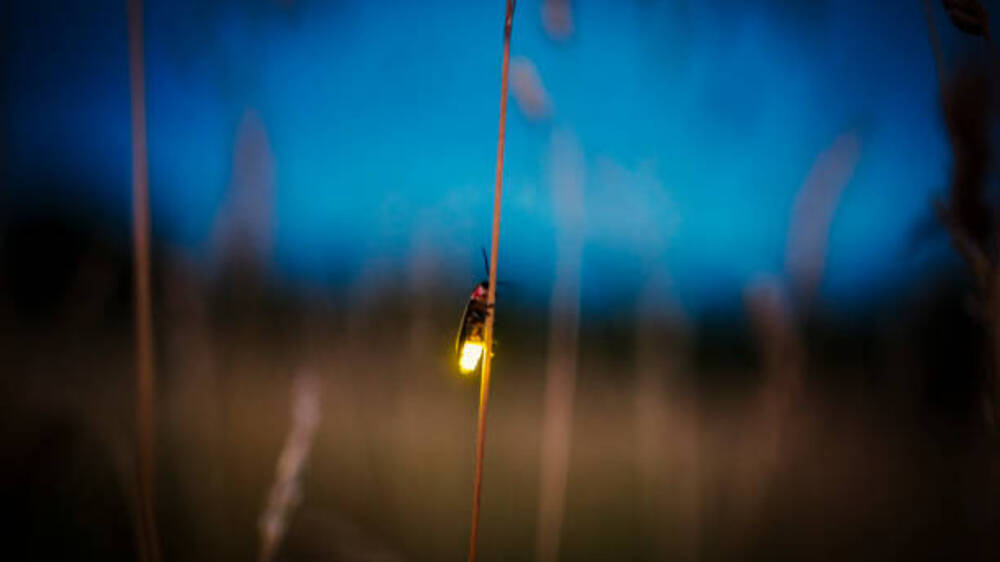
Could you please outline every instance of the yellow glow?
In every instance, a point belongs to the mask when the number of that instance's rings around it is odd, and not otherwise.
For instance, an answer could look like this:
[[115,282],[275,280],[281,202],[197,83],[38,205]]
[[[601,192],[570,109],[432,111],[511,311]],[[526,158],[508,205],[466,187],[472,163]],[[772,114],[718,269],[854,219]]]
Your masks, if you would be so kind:
[[463,343],[459,362],[459,366],[462,373],[467,374],[472,373],[478,365],[483,352],[483,344],[479,341],[470,340]]

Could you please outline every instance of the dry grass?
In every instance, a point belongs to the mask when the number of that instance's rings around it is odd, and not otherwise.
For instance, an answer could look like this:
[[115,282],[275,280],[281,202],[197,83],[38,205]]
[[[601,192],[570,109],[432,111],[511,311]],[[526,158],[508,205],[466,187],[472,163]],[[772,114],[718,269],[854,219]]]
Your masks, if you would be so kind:
[[319,397],[321,389],[320,380],[314,375],[300,372],[293,381],[292,390],[292,424],[278,460],[274,482],[271,488],[268,501],[261,515],[259,522],[261,545],[258,559],[262,562],[266,562],[272,559],[280,544],[286,531],[292,512],[302,500],[301,477],[312,448],[313,436],[320,419],[320,409]]
[[541,429],[541,469],[538,513],[537,560],[548,561],[557,560],[565,506],[565,497],[568,477],[578,356],[578,339],[580,312],[580,265],[582,256],[584,207],[583,188],[584,179],[583,156],[577,140],[572,133],[556,130],[551,135],[549,161],[552,198],[557,214],[558,232],[556,274],[550,301],[545,391]]
[[146,127],[143,31],[143,0],[130,0],[128,4],[129,38],[129,66],[131,110],[132,182],[134,308],[136,337],[136,401],[138,510],[137,541],[140,546],[140,558],[146,562],[156,562],[158,558],[158,542],[154,498],[155,465],[154,428],[155,383],[150,268],[150,224]]
[[477,559],[477,553],[485,443],[486,422],[488,410],[493,349],[493,331],[494,327],[499,243],[502,200],[503,174],[503,165],[508,89],[511,33],[515,6],[515,0],[507,0],[504,30],[504,41],[501,78],[500,110],[492,227],[487,306],[489,311],[485,325],[485,347],[483,355],[480,382],[480,394],[476,441],[476,459],[468,561],[473,562]]
[[[996,544],[987,540],[984,512],[1000,498],[986,488],[985,461],[996,454],[958,428],[910,419],[888,407],[887,396],[865,381],[887,376],[874,361],[863,374],[827,366],[812,369],[794,408],[783,410],[779,447],[774,448],[774,425],[762,400],[771,383],[758,379],[753,364],[705,364],[697,323],[681,329],[654,318],[644,321],[642,355],[613,350],[592,317],[582,330],[559,556],[564,559],[702,559],[846,556],[851,558],[902,557],[959,551],[966,558],[988,559]],[[301,475],[304,495],[275,557],[285,560],[366,559],[455,560],[465,555],[468,497],[474,466],[469,446],[476,434],[476,410],[469,400],[475,384],[455,376],[448,350],[454,324],[454,291],[430,292],[431,314],[419,319],[429,341],[426,348],[385,355],[414,331],[404,312],[413,299],[393,291],[347,306],[336,300],[283,305],[243,302],[236,318],[197,283],[187,283],[190,293],[160,315],[164,336],[160,418],[159,520],[165,558],[191,560],[250,559],[258,555],[257,516],[274,480],[275,465],[288,435],[290,375],[303,364],[323,378],[323,418],[316,427],[308,470]],[[131,458],[130,440],[121,438],[122,420],[130,419],[129,384],[131,345],[127,334],[48,331],[41,360],[27,333],[17,334],[6,355],[10,370],[20,376],[3,381],[5,393],[21,406],[3,413],[6,428],[36,428],[4,448],[22,464],[8,463],[5,481],[22,490],[36,490],[32,506],[77,497],[72,482],[108,498],[109,509],[74,522],[76,529],[114,528],[121,515],[109,501],[124,494],[120,480],[103,487],[101,474],[115,474],[115,458]],[[496,559],[523,559],[535,554],[541,458],[541,426],[547,357],[544,334],[529,331],[544,318],[503,315],[505,383],[494,388],[490,442],[479,550]],[[67,448],[44,434],[60,418],[89,449]],[[721,392],[707,381],[752,380],[744,388]],[[24,453],[34,443],[48,443],[45,458]],[[34,533],[59,530],[47,509],[48,527]],[[82,463],[107,457],[106,469]],[[198,303],[210,303],[206,314],[197,313]]]
[[[580,215],[565,218],[552,300],[547,351],[515,337],[503,356],[510,375],[496,392],[490,486],[484,488],[485,439],[492,361],[494,314],[487,322],[478,418],[468,403],[469,381],[457,379],[442,352],[454,318],[392,302],[402,291],[392,289],[343,302],[315,300],[261,303],[275,296],[262,289],[228,304],[175,264],[168,265],[160,423],[154,425],[154,362],[140,0],[129,3],[133,125],[134,265],[137,393],[134,405],[126,392],[130,338],[98,331],[78,339],[76,325],[61,326],[38,347],[24,346],[34,334],[12,330],[7,366],[19,376],[2,384],[19,408],[4,413],[9,427],[32,427],[6,450],[53,446],[20,467],[5,462],[14,486],[24,482],[44,500],[64,499],[97,482],[97,493],[111,507],[100,515],[113,520],[117,498],[137,495],[136,542],[143,561],[158,559],[161,528],[166,557],[187,560],[248,559],[256,549],[261,559],[453,560],[461,555],[468,484],[474,492],[468,556],[474,562],[481,545],[495,559],[522,559],[534,550],[540,559],[674,559],[950,556],[989,559],[997,554],[991,519],[998,498],[991,467],[999,462],[994,443],[953,437],[966,428],[911,419],[890,409],[864,384],[841,383],[833,389],[810,388],[806,373],[832,380],[860,380],[850,368],[808,368],[800,321],[779,281],[748,288],[746,301],[761,366],[706,366],[693,359],[697,328],[665,312],[664,283],[651,281],[635,313],[635,354],[607,349],[603,336],[579,331]],[[789,240],[788,277],[811,296],[820,282],[826,237],[836,200],[857,160],[857,138],[843,136],[816,165],[821,181],[807,181]],[[980,188],[955,184],[952,204],[944,211],[954,239],[977,274],[993,331],[993,357],[1000,357],[996,288],[1000,268],[963,207],[963,196]],[[488,303],[495,305],[510,42],[514,2],[507,0]],[[951,19],[968,32],[990,35],[975,2],[949,2]],[[288,374],[304,364],[319,373],[325,385],[298,382],[291,430],[286,437]],[[752,379],[751,389],[717,394],[686,381]],[[546,2],[547,14],[565,11],[548,32],[555,35],[572,31],[567,2]],[[582,212],[579,185],[569,187],[558,208]],[[134,443],[121,432],[133,407],[139,432]],[[963,132],[952,128],[957,161],[963,161]],[[270,498],[254,537],[254,517],[264,496]],[[154,482],[169,491],[154,511]],[[159,472],[154,462],[156,436],[164,443]],[[75,513],[84,529],[106,523]],[[418,301],[428,304],[441,296],[428,288]],[[946,71],[933,35],[943,90]],[[492,509],[480,518],[481,496],[488,496]],[[474,466],[466,452],[475,434]],[[538,506],[538,522],[524,516]],[[118,475],[105,488],[105,472]]]
[[947,0],[943,3],[953,24],[967,34],[985,37],[994,62],[993,76],[988,76],[980,69],[965,67],[954,77],[948,75],[930,5],[925,3],[929,34],[934,55],[940,90],[943,115],[949,134],[954,161],[947,202],[935,202],[938,217],[949,233],[953,246],[968,266],[976,285],[977,313],[986,325],[988,334],[983,350],[991,365],[982,385],[981,409],[984,422],[993,432],[997,431],[1000,408],[1000,252],[997,245],[1000,225],[996,218],[997,212],[988,192],[990,181],[990,161],[993,153],[990,129],[996,111],[995,96],[990,90],[995,86],[1000,67],[996,66],[997,51],[993,44],[985,8],[977,0]]

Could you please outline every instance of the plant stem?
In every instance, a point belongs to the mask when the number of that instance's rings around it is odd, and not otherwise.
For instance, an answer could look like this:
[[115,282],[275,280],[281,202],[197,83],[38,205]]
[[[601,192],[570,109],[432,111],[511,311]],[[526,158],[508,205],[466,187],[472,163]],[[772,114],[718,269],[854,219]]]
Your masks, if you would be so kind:
[[[1000,270],[997,265],[1000,261],[1000,255],[994,255],[992,259],[987,257],[988,251],[978,246],[971,240],[957,220],[952,217],[947,207],[939,204],[937,211],[949,232],[952,244],[971,269],[987,309],[985,317],[987,326],[986,349],[991,367],[983,392],[984,417],[988,428],[992,433],[997,431],[997,418],[1000,411],[1000,340]],[[930,0],[924,0],[923,4],[937,72],[942,109],[947,120],[946,91],[947,73],[936,27],[934,23]],[[997,73],[1000,66],[1000,54],[997,50],[988,25],[983,33],[994,69],[990,74],[991,88],[995,93],[998,78]],[[1000,228],[1000,222],[995,226]]]
[[473,504],[468,562],[475,562],[477,555],[477,546],[485,440],[486,421],[488,404],[493,342],[493,335],[500,226],[502,193],[503,164],[507,100],[508,94],[508,73],[510,50],[510,41],[515,0],[507,0],[504,33],[499,126],[493,216],[488,294],[488,303],[489,311],[485,325],[485,347],[483,360],[478,417]]
[[137,471],[139,506],[139,524],[137,530],[141,561],[157,562],[157,538],[154,510],[154,377],[150,276],[148,176],[143,40],[143,0],[129,0],[128,7],[131,117],[133,241],[133,266],[137,375],[136,416],[137,428]]
[[558,559],[560,536],[563,523],[572,437],[574,393],[577,375],[580,285],[580,266],[583,240],[581,227],[584,213],[583,186],[584,165],[582,152],[574,134],[554,131],[550,143],[551,189],[556,216],[557,232],[555,278],[551,296],[545,390],[541,431],[540,470],[536,558],[537,562],[552,562]]

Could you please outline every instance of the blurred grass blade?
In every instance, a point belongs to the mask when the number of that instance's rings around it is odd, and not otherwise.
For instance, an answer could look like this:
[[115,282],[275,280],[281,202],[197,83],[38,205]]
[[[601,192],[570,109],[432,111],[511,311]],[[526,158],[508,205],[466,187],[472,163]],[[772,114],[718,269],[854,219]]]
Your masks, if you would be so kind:
[[134,313],[135,317],[137,382],[136,386],[137,458],[137,476],[139,491],[139,544],[141,559],[146,562],[158,561],[154,500],[154,437],[155,433],[154,414],[154,387],[155,381],[150,276],[148,169],[144,72],[143,5],[142,0],[128,0],[129,64],[131,113],[132,184]]
[[977,0],[943,0],[943,4],[946,11],[953,24],[960,30],[968,34],[978,36],[989,36],[989,26],[988,15],[985,7]]

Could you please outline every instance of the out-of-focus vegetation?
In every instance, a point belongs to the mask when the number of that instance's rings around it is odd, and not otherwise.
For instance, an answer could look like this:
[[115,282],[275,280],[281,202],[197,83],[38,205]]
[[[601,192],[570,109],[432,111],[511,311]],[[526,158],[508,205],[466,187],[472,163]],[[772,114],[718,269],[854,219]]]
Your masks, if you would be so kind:
[[[981,330],[962,310],[963,287],[930,286],[853,325],[820,310],[804,332],[805,363],[794,381],[772,376],[754,324],[738,316],[684,322],[656,299],[608,315],[584,311],[561,553],[564,559],[670,559],[954,556],[986,560],[997,554],[990,514],[1000,497],[988,478],[999,459],[979,416],[976,342]],[[421,264],[422,277],[374,265],[363,282],[342,292],[305,292],[245,271],[208,279],[167,248],[159,248],[155,264],[158,386],[157,507],[164,560],[251,559],[257,555],[257,526],[289,426],[292,381],[297,372],[313,372],[321,381],[321,418],[302,480],[302,503],[291,516],[279,560],[453,560],[465,555],[478,385],[456,372],[451,341],[465,290],[435,276],[434,261]],[[11,548],[42,556],[130,560],[134,502],[133,363],[126,262],[121,248],[72,223],[36,221],[5,229],[3,313],[3,485],[15,514]],[[488,441],[481,543],[484,559],[525,559],[534,553],[546,347],[546,314],[519,302],[514,292],[497,320],[498,347]]]
[[[710,243],[725,247],[726,211],[745,205],[717,193],[708,210],[672,204],[659,180],[584,146],[565,114],[566,88],[550,88],[532,58],[517,56],[510,71],[521,135],[548,140],[546,186],[551,197],[552,268],[530,282],[553,275],[548,307],[510,285],[500,290],[479,549],[483,560],[949,559],[990,560],[1000,558],[1000,451],[997,447],[1000,357],[996,195],[994,190],[995,69],[981,63],[995,53],[986,9],[976,0],[947,0],[942,7],[957,30],[983,39],[969,66],[949,73],[931,3],[925,3],[931,49],[953,163],[947,196],[908,239],[907,254],[933,248],[940,260],[862,306],[842,307],[822,292],[835,213],[872,137],[863,124],[844,126],[816,156],[791,205],[782,272],[766,271],[746,286],[741,301],[702,307],[690,318],[672,290],[668,240],[685,218],[707,215]],[[457,560],[466,554],[476,432],[477,378],[460,374],[454,351],[455,330],[470,287],[450,277],[456,269],[424,231],[405,234],[410,256],[353,249],[339,257],[364,263],[362,273],[302,281],[277,267],[281,194],[281,143],[301,142],[242,99],[238,106],[229,182],[204,249],[174,246],[153,227],[152,280],[155,372],[155,532],[138,516],[144,471],[138,469],[137,401],[133,287],[127,211],[80,197],[110,189],[60,169],[0,171],[0,453],[0,486],[11,519],[3,552],[19,559],[131,559],[157,551],[164,560]],[[636,246],[638,275],[617,285],[642,289],[586,298],[595,234],[604,229]],[[562,49],[578,41],[577,3],[548,0],[534,14],[548,41]],[[707,95],[695,107],[732,104],[719,120],[754,121],[739,92]],[[332,268],[334,245],[302,236],[303,255]],[[476,205],[457,196],[423,222],[447,222]],[[757,176],[756,163],[714,188]],[[399,225],[374,225],[360,212],[355,219],[365,232]],[[534,206],[534,186],[521,192],[522,212]],[[820,9],[795,16],[820,27]],[[169,172],[156,178],[162,193],[174,188]],[[308,200],[311,218],[335,222]],[[688,8],[676,2],[666,12],[680,20]],[[711,39],[738,52],[740,40]],[[14,74],[27,75],[23,50]],[[587,172],[601,176],[596,194]],[[756,212],[777,206],[754,200]],[[15,44],[32,44],[22,29]]]

